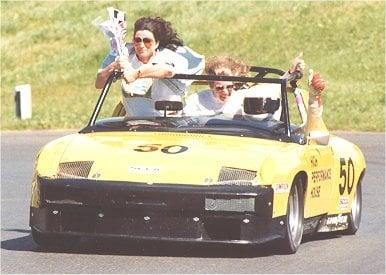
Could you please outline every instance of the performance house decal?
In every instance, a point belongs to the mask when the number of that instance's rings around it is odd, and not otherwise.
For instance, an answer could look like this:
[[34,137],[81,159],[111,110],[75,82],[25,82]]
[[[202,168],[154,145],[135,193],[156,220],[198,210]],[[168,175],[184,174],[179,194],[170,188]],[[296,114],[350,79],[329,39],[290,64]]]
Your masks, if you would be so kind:
[[322,169],[324,170],[320,170],[314,171],[312,173],[312,180],[314,183],[318,183],[323,181],[327,181],[331,179],[331,169]]

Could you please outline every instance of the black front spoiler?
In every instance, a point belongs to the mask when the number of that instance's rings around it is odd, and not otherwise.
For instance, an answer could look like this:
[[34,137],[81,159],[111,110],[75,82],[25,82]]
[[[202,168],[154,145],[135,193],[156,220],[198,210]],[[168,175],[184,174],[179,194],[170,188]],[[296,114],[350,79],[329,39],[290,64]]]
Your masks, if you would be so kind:
[[118,237],[138,239],[184,241],[193,242],[238,243],[262,243],[279,238],[283,238],[284,234],[286,221],[285,216],[272,219],[273,193],[272,187],[266,186],[198,186],[175,184],[150,184],[138,183],[90,180],[86,179],[50,179],[38,177],[35,197],[39,196],[39,206],[30,208],[30,226],[41,233],[65,235],[72,235],[92,237]]

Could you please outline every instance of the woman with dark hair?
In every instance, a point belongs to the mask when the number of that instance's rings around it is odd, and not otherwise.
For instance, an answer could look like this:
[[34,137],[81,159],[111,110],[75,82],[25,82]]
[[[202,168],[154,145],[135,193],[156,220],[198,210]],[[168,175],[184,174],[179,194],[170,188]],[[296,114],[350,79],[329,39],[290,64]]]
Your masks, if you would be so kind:
[[166,21],[159,17],[143,17],[136,21],[134,25],[134,34],[138,31],[145,30],[152,32],[156,41],[159,41],[159,48],[166,48],[171,50],[175,52],[178,46],[184,46],[183,41],[179,38],[177,33],[173,29],[170,22]]
[[[142,17],[135,22],[132,43],[126,43],[126,53],[122,56],[117,57],[110,54],[105,58],[98,72],[95,84],[96,88],[102,88],[108,77],[115,70],[123,71],[122,89],[124,98],[123,103],[127,112],[134,107],[131,103],[135,102],[134,97],[144,97],[150,88],[152,100],[168,100],[181,101],[186,94],[188,85],[192,82],[173,79],[166,79],[172,77],[177,73],[183,73],[196,74],[201,73],[204,67],[204,57],[185,46],[172,27],[171,23],[159,17]],[[134,115],[138,115],[137,111]]]

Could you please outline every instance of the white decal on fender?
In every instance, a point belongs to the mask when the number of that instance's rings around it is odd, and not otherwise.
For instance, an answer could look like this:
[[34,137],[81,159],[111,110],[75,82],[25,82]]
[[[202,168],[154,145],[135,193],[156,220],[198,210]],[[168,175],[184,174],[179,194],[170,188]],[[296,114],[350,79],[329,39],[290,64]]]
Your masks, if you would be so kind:
[[287,183],[277,183],[279,184],[274,184],[273,187],[275,193],[288,193],[289,191],[289,184]]
[[348,208],[349,206],[349,198],[347,197],[340,197],[339,199],[338,206],[338,210],[343,210]]

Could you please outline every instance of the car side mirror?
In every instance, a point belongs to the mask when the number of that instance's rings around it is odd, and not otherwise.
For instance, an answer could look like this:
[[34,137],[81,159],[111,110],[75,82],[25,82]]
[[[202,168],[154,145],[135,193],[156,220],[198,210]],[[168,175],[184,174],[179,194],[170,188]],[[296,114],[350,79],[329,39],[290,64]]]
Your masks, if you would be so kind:
[[272,114],[277,110],[279,109],[280,105],[280,99],[278,99],[274,100],[270,98],[256,97],[245,97],[243,103],[243,105],[244,113],[252,115],[271,113]]
[[164,111],[164,117],[166,117],[166,112],[169,111],[180,111],[183,109],[183,105],[182,102],[178,101],[156,101],[155,104],[155,109],[159,111]]

